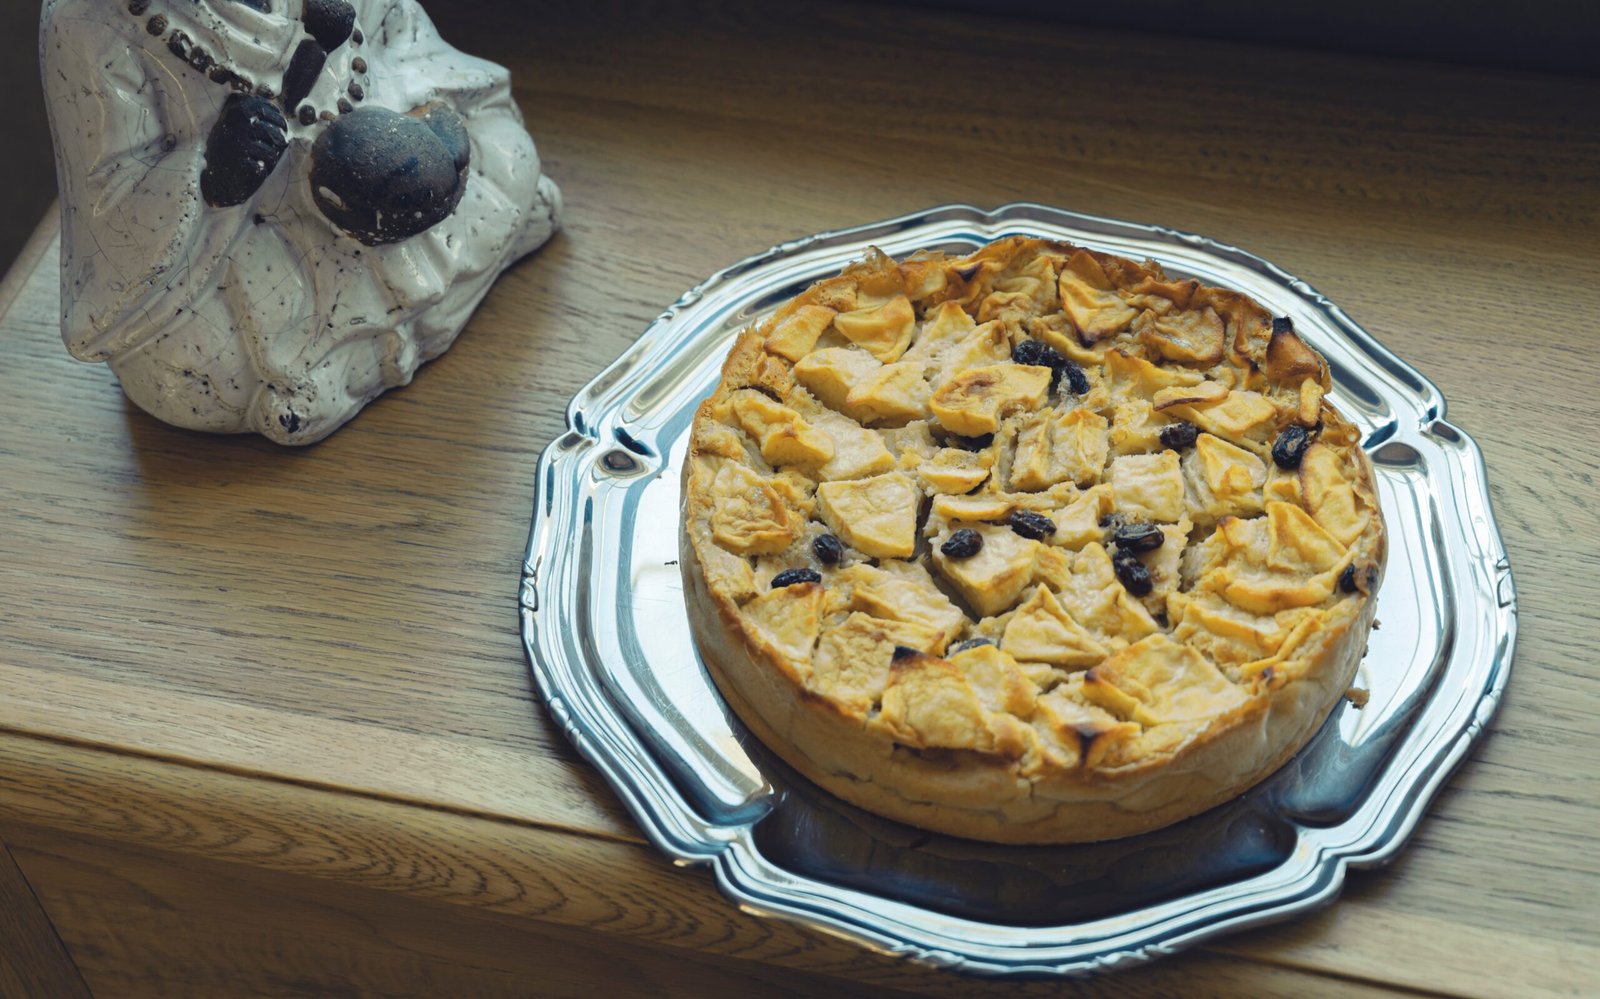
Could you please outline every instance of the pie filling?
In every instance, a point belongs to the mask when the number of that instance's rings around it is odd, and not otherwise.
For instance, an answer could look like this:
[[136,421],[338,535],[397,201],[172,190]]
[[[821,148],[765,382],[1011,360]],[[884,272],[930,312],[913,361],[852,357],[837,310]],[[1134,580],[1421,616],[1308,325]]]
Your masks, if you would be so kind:
[[739,338],[716,392],[697,413],[686,485],[686,529],[710,594],[732,612],[761,667],[785,674],[801,697],[859,721],[863,731],[916,752],[967,751],[1003,761],[1024,778],[1062,770],[1109,773],[1168,757],[1269,706],[1272,692],[1326,666],[1326,631],[1356,622],[1382,567],[1382,525],[1356,430],[1327,404],[1328,366],[1291,328],[1242,294],[1167,277],[1158,266],[1020,236],[996,242],[964,259],[924,252],[897,263],[875,250],[840,276],[820,283]]

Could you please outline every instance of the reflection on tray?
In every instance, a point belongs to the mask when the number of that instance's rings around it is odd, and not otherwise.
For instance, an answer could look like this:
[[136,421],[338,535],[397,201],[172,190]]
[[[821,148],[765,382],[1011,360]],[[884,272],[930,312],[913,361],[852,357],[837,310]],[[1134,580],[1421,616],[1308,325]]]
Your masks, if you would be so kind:
[[1428,694],[1420,690],[1380,731],[1352,748],[1339,736],[1338,711],[1358,710],[1348,704],[1336,710],[1310,744],[1287,765],[1248,793],[1191,819],[1143,835],[1106,842],[1060,846],[1006,846],[932,834],[864,812],[802,778],[748,735],[743,745],[780,792],[772,813],[755,826],[754,838],[763,855],[789,872],[954,916],[988,923],[1026,927],[1070,925],[1128,912],[1252,877],[1278,866],[1296,846],[1295,824],[1334,824],[1350,816],[1380,772],[1392,745]]

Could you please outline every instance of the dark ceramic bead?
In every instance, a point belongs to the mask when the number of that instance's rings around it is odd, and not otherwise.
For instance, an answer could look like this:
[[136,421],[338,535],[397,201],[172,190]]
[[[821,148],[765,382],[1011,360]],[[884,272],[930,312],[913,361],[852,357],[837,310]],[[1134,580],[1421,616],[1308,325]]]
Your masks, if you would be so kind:
[[197,72],[206,73],[213,67],[213,60],[209,53],[197,45],[188,50],[187,61]]
[[286,109],[295,108],[308,96],[325,64],[327,56],[326,50],[314,39],[304,39],[298,45],[283,78],[281,91],[282,103]]

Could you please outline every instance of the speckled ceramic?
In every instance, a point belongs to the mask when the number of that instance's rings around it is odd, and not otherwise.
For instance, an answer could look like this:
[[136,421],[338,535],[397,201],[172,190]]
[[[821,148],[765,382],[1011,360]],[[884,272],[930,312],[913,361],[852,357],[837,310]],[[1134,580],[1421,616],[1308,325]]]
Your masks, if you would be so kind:
[[260,433],[283,444],[304,444],[326,437],[387,388],[407,384],[420,364],[446,351],[501,270],[548,239],[559,220],[559,190],[546,176],[510,92],[507,71],[446,45],[415,0],[46,0],[42,13],[41,60],[58,164],[62,219],[62,331],[69,350],[82,360],[109,362],[130,399],[163,421],[200,431]]

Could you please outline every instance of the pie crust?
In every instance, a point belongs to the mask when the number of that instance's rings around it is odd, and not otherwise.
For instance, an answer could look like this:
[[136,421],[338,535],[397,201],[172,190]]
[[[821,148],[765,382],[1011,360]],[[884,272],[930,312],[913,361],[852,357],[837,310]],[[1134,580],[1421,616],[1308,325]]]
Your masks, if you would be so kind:
[[705,665],[734,711],[761,741],[807,778],[863,809],[934,831],[1000,843],[1063,843],[1116,838],[1164,826],[1233,798],[1279,767],[1306,743],[1350,686],[1367,641],[1385,554],[1384,528],[1359,432],[1326,401],[1329,367],[1291,328],[1244,295],[1166,276],[1160,267],[1048,240],[1012,236],[960,259],[923,251],[897,263],[874,248],[836,277],[821,281],[736,338],[715,391],[697,410],[684,471],[682,565],[691,625]]

